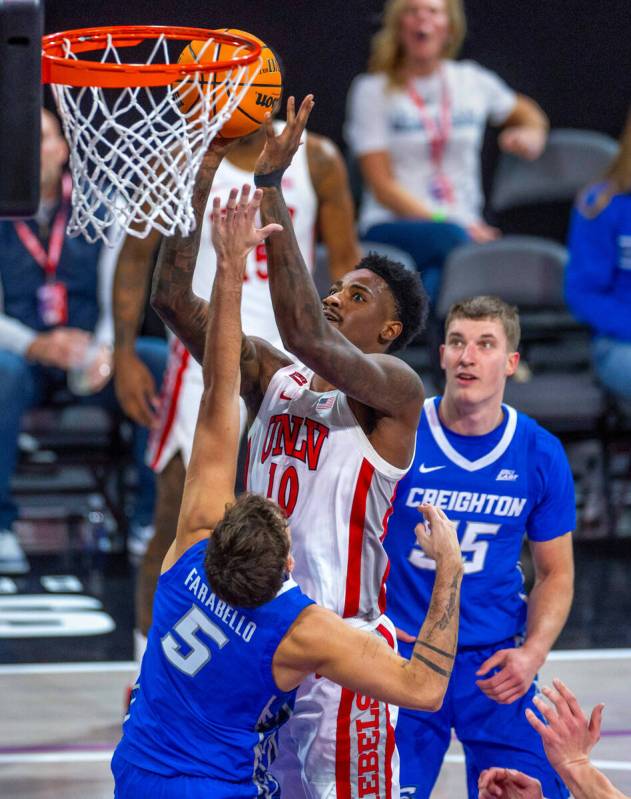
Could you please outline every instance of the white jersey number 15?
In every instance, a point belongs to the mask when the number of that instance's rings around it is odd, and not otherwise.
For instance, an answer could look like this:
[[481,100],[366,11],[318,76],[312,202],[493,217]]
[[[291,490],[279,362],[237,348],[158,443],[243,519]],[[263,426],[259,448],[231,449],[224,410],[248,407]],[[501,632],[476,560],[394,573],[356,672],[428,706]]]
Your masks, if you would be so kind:
[[[501,525],[478,522],[467,522],[460,545],[463,556],[464,574],[470,574],[479,572],[483,570],[490,541],[485,540],[477,540],[479,535],[496,535]],[[410,562],[418,568],[423,569],[436,570],[435,561],[427,557],[419,546],[415,546],[411,551],[408,557]],[[457,528],[460,526],[460,522],[456,522]]]

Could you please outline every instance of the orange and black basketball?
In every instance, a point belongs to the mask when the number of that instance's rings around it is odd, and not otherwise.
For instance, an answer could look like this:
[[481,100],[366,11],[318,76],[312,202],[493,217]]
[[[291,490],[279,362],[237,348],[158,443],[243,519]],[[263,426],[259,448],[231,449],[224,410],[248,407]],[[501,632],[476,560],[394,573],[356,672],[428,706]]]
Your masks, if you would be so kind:
[[[245,35],[261,44],[261,68],[230,118],[221,129],[221,136],[228,138],[241,137],[256,130],[262,123],[265,113],[273,111],[280,102],[282,91],[282,74],[278,60],[274,52],[260,38],[236,29],[220,29],[221,32]],[[247,52],[245,46],[215,41],[194,40],[189,43],[179,57],[178,63],[211,63],[227,60]],[[190,80],[209,82],[219,87],[215,97],[213,97],[211,113],[215,115],[219,113],[229,99],[230,92],[246,84],[248,79],[257,68],[258,63],[254,62],[246,67],[246,71],[241,80],[231,89],[229,84],[223,85],[229,74],[225,71],[200,73]],[[189,90],[185,82],[178,90],[180,110],[186,114],[200,101],[199,92]],[[233,69],[233,80],[237,71]]]

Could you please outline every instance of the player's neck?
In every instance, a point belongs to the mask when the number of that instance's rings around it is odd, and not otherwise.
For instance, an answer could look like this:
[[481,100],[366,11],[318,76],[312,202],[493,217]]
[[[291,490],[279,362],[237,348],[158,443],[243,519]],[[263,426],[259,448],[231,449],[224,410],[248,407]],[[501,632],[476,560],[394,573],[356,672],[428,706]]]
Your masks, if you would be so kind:
[[461,435],[470,436],[480,436],[488,434],[501,424],[503,417],[503,410],[501,404],[501,400],[474,405],[470,404],[458,403],[446,393],[442,398],[439,408],[439,416],[442,423],[450,430]]

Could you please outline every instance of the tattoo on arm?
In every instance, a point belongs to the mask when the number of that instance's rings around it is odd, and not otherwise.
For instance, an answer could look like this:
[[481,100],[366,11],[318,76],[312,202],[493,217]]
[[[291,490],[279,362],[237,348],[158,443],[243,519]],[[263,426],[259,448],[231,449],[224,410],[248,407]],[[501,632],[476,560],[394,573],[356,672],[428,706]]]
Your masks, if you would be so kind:
[[427,639],[431,639],[436,630],[444,631],[449,626],[458,607],[458,588],[460,580],[460,575],[455,575],[451,584],[449,597],[447,605],[439,619],[433,624],[427,635]]
[[194,231],[185,238],[178,234],[163,241],[153,281],[152,296],[152,305],[167,324],[182,341],[200,363],[203,359],[208,304],[195,295],[192,289],[192,280],[199,249],[204,212],[212,184],[213,178],[221,159],[208,159],[203,162],[198,174],[192,200],[196,223]]
[[415,643],[428,649],[442,656],[451,660],[455,660],[455,654],[452,654],[444,650],[430,644],[423,640],[419,638],[417,638]]
[[417,652],[413,652],[413,657],[417,659],[434,671],[440,675],[448,678],[451,674],[451,670],[447,670],[442,668],[432,661],[426,658]]

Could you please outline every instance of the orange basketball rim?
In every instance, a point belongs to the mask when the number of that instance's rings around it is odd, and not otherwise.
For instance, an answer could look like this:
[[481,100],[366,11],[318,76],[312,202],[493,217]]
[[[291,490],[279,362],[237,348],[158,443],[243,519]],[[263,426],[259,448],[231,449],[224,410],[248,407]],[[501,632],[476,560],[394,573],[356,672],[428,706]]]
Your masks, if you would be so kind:
[[[257,60],[262,52],[260,43],[244,34],[228,33],[224,31],[189,27],[159,26],[112,26],[108,27],[83,28],[51,34],[42,38],[42,82],[48,84],[58,84],[77,87],[88,86],[107,88],[126,88],[142,86],[166,86],[179,78],[201,72],[227,70],[245,66]],[[77,58],[77,53],[137,46],[147,39],[162,38],[169,40],[211,39],[245,47],[247,52],[229,59],[210,63],[192,63],[188,64],[168,63],[131,64],[110,62],[98,62]]]

